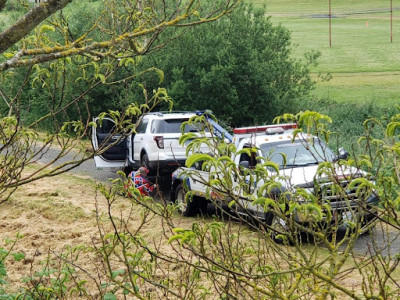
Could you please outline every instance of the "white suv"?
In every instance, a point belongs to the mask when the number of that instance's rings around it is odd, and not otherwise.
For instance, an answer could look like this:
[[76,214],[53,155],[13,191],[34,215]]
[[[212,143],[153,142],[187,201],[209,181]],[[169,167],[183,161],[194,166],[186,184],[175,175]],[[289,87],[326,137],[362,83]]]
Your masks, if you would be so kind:
[[[148,168],[152,174],[164,174],[173,172],[179,166],[184,164],[186,160],[186,148],[178,143],[181,135],[181,124],[201,112],[152,112],[144,115],[136,130],[137,134],[131,134],[126,138],[121,140],[115,145],[100,155],[95,157],[95,163],[97,167],[123,167],[129,169],[135,169],[141,166]],[[94,149],[96,150],[104,143],[111,143],[122,137],[119,135],[115,135],[110,138],[114,123],[111,119],[104,118],[101,125],[96,117],[97,126],[93,128],[92,139]],[[188,126],[185,131],[198,131],[193,127]]]
[[[179,144],[179,139],[181,135],[181,124],[196,114],[192,112],[183,112],[181,113],[151,113],[144,116],[137,129],[137,135],[131,137],[131,148],[134,150],[130,153],[130,159],[137,165],[145,166],[153,173],[157,171],[160,173],[168,173],[173,171],[180,165],[184,165],[186,158],[186,151],[185,147]],[[196,129],[188,127],[186,131],[194,130]]]

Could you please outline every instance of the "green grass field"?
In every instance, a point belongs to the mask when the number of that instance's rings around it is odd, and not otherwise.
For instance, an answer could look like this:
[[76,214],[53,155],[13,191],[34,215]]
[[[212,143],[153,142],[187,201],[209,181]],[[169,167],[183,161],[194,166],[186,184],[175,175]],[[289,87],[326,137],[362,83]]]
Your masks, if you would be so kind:
[[398,2],[393,1],[393,23],[392,28],[393,38],[391,43],[390,6],[390,1],[374,0],[353,1],[337,0],[332,0],[331,7],[332,12],[331,27],[331,48],[329,44],[329,1],[311,0],[306,1],[272,0],[252,0],[255,5],[267,4],[267,12],[273,23],[283,25],[291,31],[293,44],[296,45],[294,56],[301,57],[306,51],[315,50],[322,52],[318,66],[311,70],[315,73],[330,73],[334,77],[328,82],[322,82],[318,84],[315,94],[319,97],[328,97],[339,102],[371,102],[383,106],[400,104],[400,6]]

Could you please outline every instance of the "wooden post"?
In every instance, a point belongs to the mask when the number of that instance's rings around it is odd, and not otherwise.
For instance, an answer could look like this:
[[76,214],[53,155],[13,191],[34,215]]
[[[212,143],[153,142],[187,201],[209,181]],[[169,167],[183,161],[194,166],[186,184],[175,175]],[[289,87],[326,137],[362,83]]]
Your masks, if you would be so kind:
[[392,44],[393,41],[393,0],[391,0],[390,3],[390,38]]
[[331,41],[331,0],[329,0],[329,46],[330,48],[332,44]]

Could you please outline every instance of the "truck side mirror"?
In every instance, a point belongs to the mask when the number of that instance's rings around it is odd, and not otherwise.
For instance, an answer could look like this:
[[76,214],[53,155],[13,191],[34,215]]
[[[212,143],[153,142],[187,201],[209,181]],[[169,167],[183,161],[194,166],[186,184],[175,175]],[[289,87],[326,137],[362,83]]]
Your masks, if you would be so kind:
[[339,156],[338,154],[337,160],[342,159],[347,159],[349,155],[349,154],[345,149],[341,147],[341,148],[338,149]]

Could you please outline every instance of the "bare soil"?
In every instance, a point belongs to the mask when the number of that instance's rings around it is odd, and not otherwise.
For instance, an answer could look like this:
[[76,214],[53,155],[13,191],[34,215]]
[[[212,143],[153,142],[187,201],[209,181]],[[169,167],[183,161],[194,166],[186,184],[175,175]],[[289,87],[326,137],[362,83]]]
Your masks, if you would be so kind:
[[[25,253],[25,259],[20,262],[9,261],[7,281],[12,285],[19,286],[22,275],[28,275],[34,270],[40,267],[40,262],[46,259],[49,251],[60,252],[67,246],[74,246],[88,241],[97,236],[97,226],[94,212],[96,195],[93,183],[89,180],[83,180],[71,175],[64,175],[51,178],[46,178],[22,187],[13,194],[10,200],[2,205],[0,211],[0,239],[15,239],[18,234],[22,236],[18,241],[14,251]],[[101,209],[105,209],[102,205],[100,200]],[[6,247],[2,241],[0,245]]]
[[[11,196],[10,200],[0,206],[0,248],[9,249],[10,245],[7,240],[15,240],[20,235],[13,252],[21,252],[25,254],[25,258],[20,261],[16,261],[10,257],[5,261],[7,272],[7,291],[17,291],[26,284],[22,281],[23,277],[33,275],[44,268],[46,260],[51,256],[53,261],[69,247],[75,247],[80,245],[93,246],[98,246],[100,242],[100,234],[96,216],[106,216],[108,212],[107,200],[96,188],[97,183],[89,177],[69,174],[65,174],[51,178],[45,178],[27,185],[22,186]],[[134,229],[140,227],[140,233],[146,235],[150,242],[155,241],[160,245],[167,245],[167,241],[163,233],[161,217],[153,216],[145,224],[141,223],[141,208],[133,206],[130,199],[120,196],[113,205],[113,215],[123,219],[130,213],[130,221],[129,226]],[[93,257],[83,256],[78,263],[80,270],[93,270],[93,275],[97,276],[95,268],[103,266]],[[190,228],[191,223],[190,219],[178,218],[176,226]],[[105,232],[113,232],[110,222],[106,221],[100,225]],[[167,246],[159,246],[165,254],[174,255],[174,250]],[[95,292],[91,297],[97,299]]]

